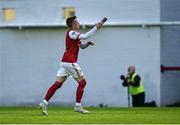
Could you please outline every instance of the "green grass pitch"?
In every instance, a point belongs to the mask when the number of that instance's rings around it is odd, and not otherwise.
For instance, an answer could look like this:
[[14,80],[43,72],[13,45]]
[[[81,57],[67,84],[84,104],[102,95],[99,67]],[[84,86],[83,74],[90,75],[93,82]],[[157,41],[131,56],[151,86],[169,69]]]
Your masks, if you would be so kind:
[[81,114],[73,111],[73,108],[67,107],[49,107],[48,111],[50,115],[46,116],[42,116],[40,110],[36,107],[0,107],[0,124],[12,124],[10,123],[19,124],[45,124],[43,123],[50,124],[72,124],[70,123],[79,124],[118,124],[135,124],[133,123],[140,124],[144,124],[155,123],[159,124],[172,123],[180,123],[180,108],[86,108],[92,113],[88,114]]

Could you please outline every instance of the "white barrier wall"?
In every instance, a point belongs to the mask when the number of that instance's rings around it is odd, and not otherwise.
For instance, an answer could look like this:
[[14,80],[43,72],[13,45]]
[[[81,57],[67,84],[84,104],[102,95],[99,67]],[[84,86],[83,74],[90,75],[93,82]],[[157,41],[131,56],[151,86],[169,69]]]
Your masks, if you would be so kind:
[[[157,27],[146,28],[126,27],[123,28],[119,27],[106,27],[108,28],[103,28],[90,39],[95,41],[96,45],[85,50],[81,50],[79,58],[79,64],[86,75],[88,82],[83,101],[86,105],[91,105],[96,106],[102,103],[109,106],[127,106],[127,90],[121,86],[121,82],[119,78],[120,74],[126,74],[126,72],[128,65],[133,64],[137,66],[137,71],[141,76],[145,87],[147,100],[156,100],[159,105],[160,97],[160,73],[159,69],[160,61],[160,29]],[[56,73],[59,67],[59,58],[63,53],[64,49],[65,29],[60,28],[58,29],[51,28],[41,29],[35,28],[33,29],[25,29],[21,30],[13,29],[6,29],[0,30],[2,38],[0,42],[1,44],[1,70],[2,72],[0,85],[2,94],[0,105],[11,105],[27,103],[36,104],[43,99],[45,93],[49,86],[54,82]],[[75,93],[77,85],[75,81],[71,78],[69,78],[53,98],[51,103],[65,104],[63,103],[72,104],[75,100]]]
[[[56,72],[59,65],[59,57],[63,54],[64,48],[64,38],[66,29],[61,27],[51,27],[37,28],[43,25],[49,26],[60,25],[65,25],[65,21],[63,18],[63,7],[75,7],[77,17],[82,25],[89,24],[93,24],[105,16],[109,19],[107,24],[140,23],[157,23],[161,21],[179,21],[179,14],[178,16],[180,0],[113,0],[109,1],[99,0],[32,0],[25,1],[21,0],[0,0],[0,87],[0,105],[10,105],[28,103],[38,103],[43,97],[47,89],[54,81]],[[85,105],[97,105],[101,103],[111,106],[127,106],[127,94],[126,89],[122,87],[118,75],[126,73],[128,65],[133,64],[137,66],[137,71],[142,77],[145,86],[146,94],[146,100],[149,101],[155,99],[159,105],[171,104],[179,101],[179,72],[167,72],[160,75],[160,64],[176,66],[180,64],[178,55],[179,51],[179,26],[146,27],[144,28],[138,27],[112,27],[105,27],[90,39],[96,41],[96,46],[83,50],[80,54],[79,63],[87,76],[88,83],[84,98]],[[75,92],[77,84],[70,78],[56,95],[53,99],[53,103],[57,102],[61,104],[64,103],[72,104],[75,99]],[[3,18],[3,8],[12,8],[16,9],[16,20],[12,21],[5,21]],[[23,30],[18,30],[18,26],[27,26],[30,25],[36,28],[23,28]],[[16,26],[16,28],[5,28],[7,25]],[[83,32],[88,31],[86,28]]]
[[[79,63],[87,76],[88,83],[84,98],[85,105],[97,105],[101,103],[112,106],[127,106],[127,90],[121,86],[121,82],[118,75],[126,73],[128,65],[133,64],[137,66],[138,73],[141,75],[146,89],[147,100],[155,99],[160,105],[160,97],[159,92],[160,86],[160,75],[159,71],[160,59],[160,31],[159,27],[144,28],[130,27],[106,27],[99,32],[91,39],[96,41],[96,46],[83,51],[80,55]],[[54,81],[56,72],[59,65],[58,59],[64,50],[64,41],[65,29],[61,28],[36,28],[19,30],[10,28],[0,28],[1,39],[0,43],[1,47],[1,64],[0,62],[1,73],[0,80],[1,88],[0,105],[10,105],[26,103],[38,103],[43,97],[47,89]],[[109,1],[99,0],[42,0],[33,0],[29,1],[15,0],[0,0],[0,26],[4,26],[8,25],[17,26],[31,25],[35,26],[46,25],[61,25],[65,24],[62,9],[64,7],[75,7],[76,14],[81,24],[94,24],[103,17],[107,16],[109,20],[107,23],[150,22],[158,22],[160,19],[160,0],[113,0]],[[75,99],[75,95],[76,83],[70,78],[53,99],[53,102],[69,103],[73,103]],[[4,21],[2,13],[4,8],[16,8],[16,21]]]

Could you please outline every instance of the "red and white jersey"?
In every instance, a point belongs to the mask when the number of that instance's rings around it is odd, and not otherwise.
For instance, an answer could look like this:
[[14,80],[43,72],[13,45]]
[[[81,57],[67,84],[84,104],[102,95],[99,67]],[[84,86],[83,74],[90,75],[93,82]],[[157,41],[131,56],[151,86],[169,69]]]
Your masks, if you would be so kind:
[[[80,43],[80,39],[78,39],[78,36],[79,35],[81,34],[79,33],[74,31],[73,33],[73,30],[69,30],[68,32],[67,30],[66,37],[66,47],[62,60],[62,62],[66,62],[73,63],[77,62],[79,50]],[[75,37],[75,39],[70,38],[70,31],[72,35],[73,35],[77,35],[76,39]],[[77,33],[79,34],[78,35],[77,34]]]
[[91,36],[96,32],[97,28],[96,26],[91,29],[91,30],[84,34],[80,34],[80,33],[76,31],[71,29],[68,32],[67,30],[66,37],[66,49],[63,56],[62,61],[62,62],[75,63],[77,62],[78,58],[78,56],[80,44],[81,43],[80,40],[89,38]]

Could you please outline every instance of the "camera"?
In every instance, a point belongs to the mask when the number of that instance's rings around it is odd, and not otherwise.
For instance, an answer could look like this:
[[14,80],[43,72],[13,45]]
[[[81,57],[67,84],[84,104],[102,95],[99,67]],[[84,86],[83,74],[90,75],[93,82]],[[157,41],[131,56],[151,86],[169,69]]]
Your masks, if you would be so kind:
[[120,75],[120,79],[123,80],[125,80],[126,79],[124,75]]

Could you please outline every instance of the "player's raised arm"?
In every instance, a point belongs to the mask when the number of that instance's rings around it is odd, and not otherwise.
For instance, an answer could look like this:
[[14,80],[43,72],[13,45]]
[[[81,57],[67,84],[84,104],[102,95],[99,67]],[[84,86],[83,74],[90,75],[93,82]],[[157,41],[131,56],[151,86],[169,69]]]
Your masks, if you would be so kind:
[[91,30],[86,33],[82,34],[81,33],[78,37],[78,39],[82,40],[87,39],[91,36],[96,32],[97,28],[95,25]]
[[96,31],[98,29],[107,21],[107,18],[106,17],[104,18],[91,29],[91,30],[84,34],[80,34],[78,37],[78,39],[86,39],[93,35]]

